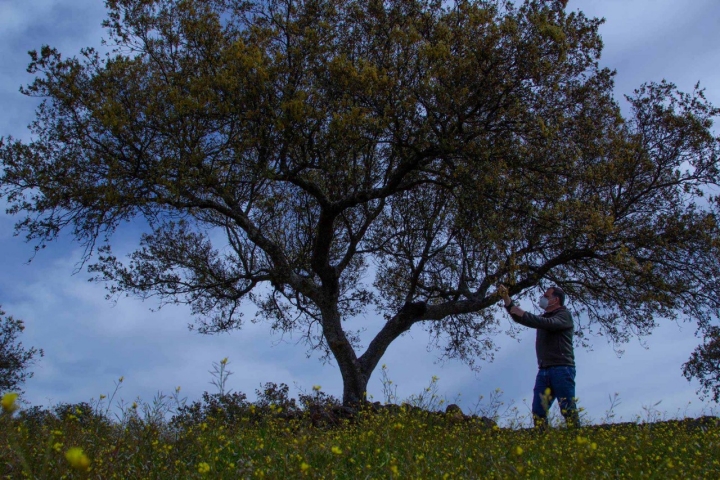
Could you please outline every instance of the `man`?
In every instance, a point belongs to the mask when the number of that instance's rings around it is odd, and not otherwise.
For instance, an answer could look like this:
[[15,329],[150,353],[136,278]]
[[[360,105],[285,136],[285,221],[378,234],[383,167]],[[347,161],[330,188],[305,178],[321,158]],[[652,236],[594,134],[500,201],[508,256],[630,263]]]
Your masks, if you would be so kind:
[[539,316],[526,312],[514,304],[509,296],[507,288],[501,285],[498,289],[498,294],[503,300],[506,308],[515,322],[537,330],[536,339],[536,352],[539,368],[533,393],[532,411],[535,427],[547,428],[547,414],[555,399],[557,399],[568,426],[579,426],[578,412],[575,402],[575,369],[573,343],[574,324],[570,311],[564,306],[565,294],[561,288],[555,286],[548,288],[538,304],[545,312]]

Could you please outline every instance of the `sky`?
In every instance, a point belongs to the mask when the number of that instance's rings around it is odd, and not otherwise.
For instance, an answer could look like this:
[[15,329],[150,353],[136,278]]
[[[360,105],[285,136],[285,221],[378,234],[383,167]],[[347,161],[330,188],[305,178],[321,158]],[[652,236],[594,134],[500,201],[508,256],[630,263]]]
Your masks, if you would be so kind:
[[[125,377],[116,399],[151,401],[158,392],[169,394],[179,386],[189,401],[199,399],[203,391],[215,392],[210,373],[213,364],[228,356],[232,373],[226,386],[254,398],[254,391],[266,382],[289,384],[292,394],[320,385],[325,392],[341,398],[342,386],[339,371],[334,364],[323,364],[294,338],[272,335],[266,325],[247,322],[241,331],[207,337],[187,330],[192,318],[188,307],[167,306],[157,311],[155,302],[121,297],[116,303],[105,299],[105,285],[88,281],[88,273],[75,271],[83,249],[66,234],[31,259],[34,246],[12,232],[17,219],[6,214],[4,202],[0,214],[0,304],[7,313],[24,320],[26,328],[21,337],[22,344],[44,349],[45,355],[32,369],[35,374],[24,386],[26,401],[33,405],[51,406],[61,402],[89,401],[112,392],[119,377]],[[617,70],[615,95],[620,101],[644,82],[666,80],[689,92],[699,80],[709,100],[720,106],[720,2],[715,0],[570,0],[567,8],[607,19],[600,31],[606,46],[600,64]],[[699,400],[697,382],[687,382],[680,369],[698,343],[692,323],[664,323],[649,336],[614,346],[602,337],[593,337],[591,349],[576,347],[576,393],[589,421],[602,421],[608,414],[615,394],[614,421],[630,421],[660,415],[679,417],[717,413],[717,405]],[[438,394],[452,402],[458,401],[467,414],[473,410],[482,394],[486,400],[499,388],[504,408],[516,406],[518,415],[528,416],[536,367],[533,330],[523,329],[517,339],[501,333],[495,340],[499,348],[492,363],[484,363],[478,373],[458,361],[441,361],[423,328],[416,326],[390,346],[382,361],[400,400],[422,392],[436,375]],[[26,70],[29,51],[48,43],[67,56],[76,55],[83,46],[100,46],[100,39],[107,36],[100,25],[106,14],[103,0],[0,0],[0,135],[29,140],[27,125],[32,121],[37,102],[20,94],[17,89],[33,80]],[[121,230],[112,245],[115,252],[131,252],[139,241],[140,230],[131,226]],[[379,367],[372,376],[368,390],[375,400],[385,401]],[[367,338],[379,330],[381,321],[371,310],[363,319]],[[504,317],[502,325],[509,328],[510,318]]]

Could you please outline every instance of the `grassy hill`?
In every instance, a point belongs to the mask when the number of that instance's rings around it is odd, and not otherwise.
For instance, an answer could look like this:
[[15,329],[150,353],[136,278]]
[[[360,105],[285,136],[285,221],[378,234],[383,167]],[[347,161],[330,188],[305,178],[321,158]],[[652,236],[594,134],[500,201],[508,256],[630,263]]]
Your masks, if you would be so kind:
[[457,411],[445,414],[408,406],[374,406],[354,411],[342,408],[319,392],[301,398],[301,403],[286,399],[281,390],[249,404],[243,394],[205,395],[203,401],[180,407],[168,418],[163,410],[128,404],[122,416],[112,420],[96,404],[60,405],[51,410],[34,407],[17,413],[9,400],[0,419],[0,472],[4,478],[90,478],[105,479],[266,478],[271,479],[320,478],[360,479],[365,478],[455,479],[466,478],[720,478],[720,422],[714,417],[653,422],[590,425],[572,429],[557,426],[546,432],[520,428],[501,428],[485,417],[466,416]]

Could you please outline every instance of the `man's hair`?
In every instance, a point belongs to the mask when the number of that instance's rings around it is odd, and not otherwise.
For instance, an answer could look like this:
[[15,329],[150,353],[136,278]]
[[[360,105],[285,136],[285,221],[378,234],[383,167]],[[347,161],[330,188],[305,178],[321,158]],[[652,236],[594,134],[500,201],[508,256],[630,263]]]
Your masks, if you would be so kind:
[[559,298],[559,303],[564,306],[565,300],[565,292],[560,287],[556,286],[551,286],[552,290],[552,296],[556,298]]

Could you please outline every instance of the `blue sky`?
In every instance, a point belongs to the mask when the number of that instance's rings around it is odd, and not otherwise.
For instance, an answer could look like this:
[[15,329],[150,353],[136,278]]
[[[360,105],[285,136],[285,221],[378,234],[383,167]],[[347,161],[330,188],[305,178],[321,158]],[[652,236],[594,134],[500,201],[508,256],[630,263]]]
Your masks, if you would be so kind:
[[[341,378],[336,367],[306,356],[306,347],[293,338],[271,335],[266,325],[247,322],[242,330],[215,336],[203,336],[186,329],[192,319],[188,308],[168,306],[153,312],[154,302],[121,297],[116,303],[105,300],[104,285],[88,282],[87,272],[73,273],[83,250],[66,235],[40,253],[29,263],[33,246],[12,235],[15,219],[4,213],[0,212],[0,303],[5,311],[27,322],[22,343],[45,349],[45,356],[34,368],[35,376],[25,384],[26,399],[33,404],[88,401],[112,390],[119,376],[126,378],[119,396],[129,402],[137,397],[149,401],[159,391],[170,393],[178,386],[192,401],[205,390],[214,391],[209,372],[212,362],[229,356],[233,373],[227,385],[252,396],[261,383],[270,381],[310,390],[314,384],[337,396],[341,396]],[[620,99],[645,81],[669,80],[688,92],[700,80],[709,100],[720,106],[720,3],[715,0],[570,0],[568,8],[608,19],[600,30],[606,45],[601,64],[616,69],[616,95]],[[577,394],[591,419],[601,420],[610,404],[608,396],[618,392],[621,402],[614,412],[626,420],[647,416],[646,409],[661,401],[655,408],[671,416],[708,413],[714,405],[701,402],[695,393],[699,385],[685,381],[680,369],[698,342],[693,324],[661,324],[651,336],[618,346],[609,345],[603,337],[593,338],[593,350],[577,348]],[[30,82],[27,51],[49,44],[67,55],[75,55],[83,46],[98,46],[105,35],[100,25],[106,11],[102,0],[0,0],[0,135],[28,139],[26,126],[33,118],[36,101],[18,94],[19,86]],[[503,334],[496,338],[499,349],[492,363],[485,363],[479,373],[456,361],[438,362],[439,352],[429,347],[426,331],[416,327],[392,345],[382,360],[401,398],[421,392],[436,374],[440,393],[452,401],[460,393],[461,405],[467,412],[481,396],[501,388],[504,402],[517,404],[521,413],[526,415],[536,370],[534,354],[534,331],[524,329],[516,339]],[[140,230],[131,226],[120,231],[113,248],[117,252],[130,252],[138,242]],[[369,393],[382,401],[379,368],[370,381]],[[372,311],[361,321],[372,335],[381,325]]]

